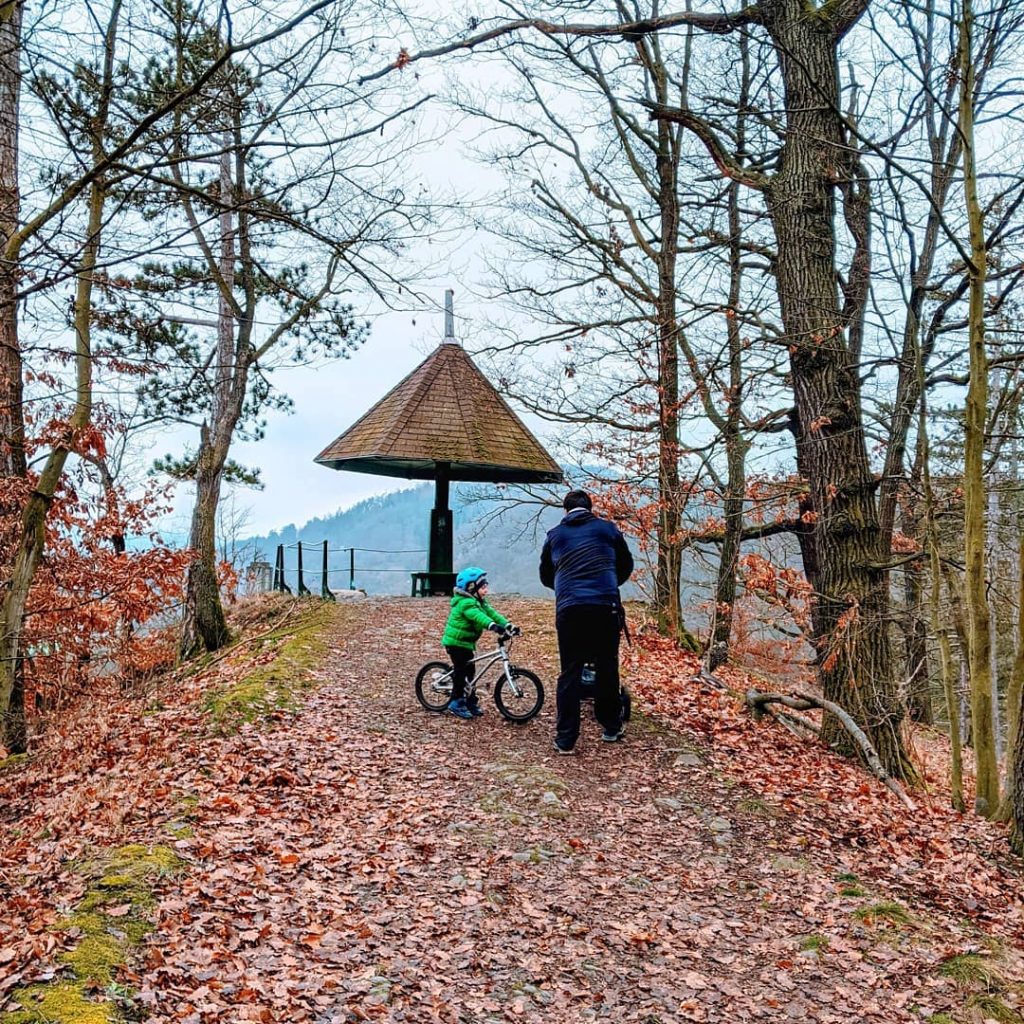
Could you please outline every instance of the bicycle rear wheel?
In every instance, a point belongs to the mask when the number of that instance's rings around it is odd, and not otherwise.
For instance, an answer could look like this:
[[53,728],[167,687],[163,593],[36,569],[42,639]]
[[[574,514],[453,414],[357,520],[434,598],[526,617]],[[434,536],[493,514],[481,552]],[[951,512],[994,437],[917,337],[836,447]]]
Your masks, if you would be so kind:
[[494,698],[498,710],[507,720],[517,723],[527,723],[540,712],[544,701],[544,690],[540,679],[532,672],[519,668],[511,668],[510,673],[515,684],[515,689],[509,685],[508,679],[502,674],[495,685]]
[[415,686],[416,695],[420,703],[427,711],[442,712],[447,708],[451,694],[452,684],[452,665],[439,661],[426,663],[419,671],[416,677]]

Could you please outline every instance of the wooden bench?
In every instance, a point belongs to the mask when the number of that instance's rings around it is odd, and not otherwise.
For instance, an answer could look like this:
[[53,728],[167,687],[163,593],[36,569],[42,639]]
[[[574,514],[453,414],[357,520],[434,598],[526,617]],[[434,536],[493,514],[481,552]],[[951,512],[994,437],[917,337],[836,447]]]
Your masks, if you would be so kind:
[[411,577],[411,596],[418,597],[451,595],[454,586],[455,574],[451,573],[433,572],[412,572]]

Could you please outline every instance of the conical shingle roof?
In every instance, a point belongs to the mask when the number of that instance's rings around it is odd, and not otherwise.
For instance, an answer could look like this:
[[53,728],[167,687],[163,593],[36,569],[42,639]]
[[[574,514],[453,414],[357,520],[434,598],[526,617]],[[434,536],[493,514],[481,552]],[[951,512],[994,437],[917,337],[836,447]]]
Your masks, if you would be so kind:
[[448,463],[451,480],[499,482],[561,482],[561,469],[455,341],[442,343],[428,358],[354,424],[316,457],[315,462],[336,469],[416,479],[435,478],[438,463]]

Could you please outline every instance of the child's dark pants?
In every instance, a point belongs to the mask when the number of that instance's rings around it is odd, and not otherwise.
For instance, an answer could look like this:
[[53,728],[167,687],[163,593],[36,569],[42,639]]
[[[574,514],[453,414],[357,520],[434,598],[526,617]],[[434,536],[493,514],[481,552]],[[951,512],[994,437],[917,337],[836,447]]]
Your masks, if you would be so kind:
[[475,667],[471,663],[474,656],[474,651],[466,648],[446,645],[445,649],[449,656],[453,667],[451,701],[465,699],[467,685],[475,676]]

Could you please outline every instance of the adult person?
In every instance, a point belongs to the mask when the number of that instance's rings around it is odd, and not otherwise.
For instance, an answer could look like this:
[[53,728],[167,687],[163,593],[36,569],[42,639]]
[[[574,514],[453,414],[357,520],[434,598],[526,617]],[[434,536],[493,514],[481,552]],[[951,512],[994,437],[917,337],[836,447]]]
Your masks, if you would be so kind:
[[631,575],[635,563],[621,531],[612,523],[593,514],[591,497],[583,490],[572,490],[563,498],[564,517],[558,525],[548,532],[540,560],[540,578],[543,585],[556,591],[556,620],[561,672],[557,684],[555,749],[562,754],[572,754],[579,734],[582,671],[588,662],[595,666],[595,714],[604,731],[601,740],[617,743],[625,735],[621,715],[619,671],[619,636],[624,618],[618,589]]

